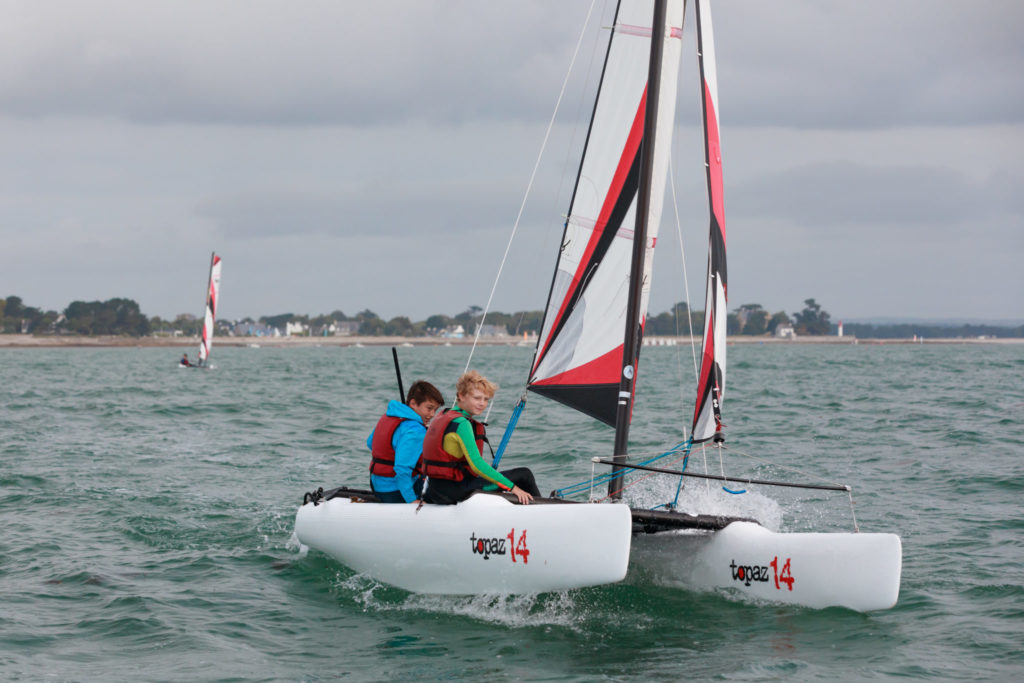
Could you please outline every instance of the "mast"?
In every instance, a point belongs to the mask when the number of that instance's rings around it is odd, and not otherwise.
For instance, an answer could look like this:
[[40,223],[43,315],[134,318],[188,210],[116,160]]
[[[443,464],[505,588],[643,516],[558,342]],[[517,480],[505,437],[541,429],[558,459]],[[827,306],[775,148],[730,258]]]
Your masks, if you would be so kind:
[[[654,171],[655,141],[667,13],[667,0],[655,0],[652,28],[643,137],[641,151],[641,174],[637,198],[636,227],[634,233],[622,361],[616,417],[613,453],[613,476],[623,468],[619,465],[625,462],[628,449],[628,436],[634,396],[634,384],[642,334],[641,301],[652,180]],[[618,477],[613,477],[609,482],[609,494],[614,500],[622,497],[622,487]]]

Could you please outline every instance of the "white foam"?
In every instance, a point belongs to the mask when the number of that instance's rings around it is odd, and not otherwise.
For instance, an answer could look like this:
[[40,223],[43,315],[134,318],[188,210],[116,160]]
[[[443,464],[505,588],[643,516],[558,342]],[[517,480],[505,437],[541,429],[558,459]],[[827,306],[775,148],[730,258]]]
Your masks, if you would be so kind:
[[[783,514],[781,506],[774,500],[758,492],[750,491],[740,494],[727,493],[720,485],[707,482],[688,482],[684,483],[676,505],[676,511],[692,514],[716,515],[753,518],[767,529],[778,531],[781,527]],[[658,476],[648,479],[627,489],[626,498],[631,506],[650,508],[674,501],[678,484],[678,477]],[[738,487],[732,490],[743,490]]]
[[555,625],[575,629],[583,617],[574,600],[573,591],[528,595],[488,595],[462,596],[417,594],[408,594],[403,600],[395,601],[385,594],[398,590],[360,574],[355,574],[342,581],[340,587],[352,593],[354,599],[366,611],[384,612],[389,611],[419,611],[467,617],[512,628],[518,628]]

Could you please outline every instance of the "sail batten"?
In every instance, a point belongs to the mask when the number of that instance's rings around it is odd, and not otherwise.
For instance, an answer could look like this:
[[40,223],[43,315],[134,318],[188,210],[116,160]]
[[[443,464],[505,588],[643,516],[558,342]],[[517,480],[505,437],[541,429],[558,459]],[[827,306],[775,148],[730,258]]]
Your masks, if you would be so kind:
[[681,41],[682,0],[668,1],[668,28],[662,32],[664,49],[652,185],[647,214],[649,228],[644,244],[645,256],[640,273],[631,276],[631,268],[647,101],[654,0],[622,0],[618,7],[588,135],[573,194],[528,386],[532,390],[613,425],[618,402],[630,277],[639,277],[643,283],[639,320],[645,319],[651,276],[651,265],[666,181]]
[[725,391],[726,360],[727,294],[726,241],[722,166],[718,115],[717,74],[711,16],[708,0],[697,0],[696,5],[698,52],[698,59],[701,78],[706,170],[709,207],[709,248],[705,305],[705,318],[696,402],[691,432],[695,443],[713,438],[722,439],[721,409]]

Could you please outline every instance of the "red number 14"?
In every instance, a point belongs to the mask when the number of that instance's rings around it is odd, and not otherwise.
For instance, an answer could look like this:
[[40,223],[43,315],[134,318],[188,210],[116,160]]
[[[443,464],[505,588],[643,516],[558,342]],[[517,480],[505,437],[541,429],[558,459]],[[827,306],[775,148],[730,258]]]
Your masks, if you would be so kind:
[[780,582],[785,583],[791,592],[793,589],[794,578],[791,574],[790,558],[786,558],[785,562],[780,573],[778,566],[778,559],[777,555],[769,565],[773,568],[775,585],[776,589],[781,590]]
[[521,557],[524,564],[527,563],[530,552],[526,545],[526,530],[522,531],[517,544],[515,540],[515,531],[514,527],[507,536],[511,550],[510,554],[513,562],[516,563],[516,554]]

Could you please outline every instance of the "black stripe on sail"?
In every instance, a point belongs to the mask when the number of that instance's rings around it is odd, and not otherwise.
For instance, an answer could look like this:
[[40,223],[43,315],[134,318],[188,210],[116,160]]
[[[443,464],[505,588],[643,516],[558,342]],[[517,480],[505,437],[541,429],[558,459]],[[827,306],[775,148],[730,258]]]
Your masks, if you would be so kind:
[[[712,364],[712,368],[708,377],[702,379],[701,387],[697,399],[697,406],[693,423],[691,427],[691,434],[694,432],[698,422],[703,414],[708,403],[710,401],[714,385],[710,376],[714,372],[714,368],[716,364]],[[698,439],[694,437],[695,442],[703,441],[708,439]]]
[[532,392],[559,402],[567,406],[614,427],[616,419],[618,384],[594,384],[592,385],[532,385],[528,387]]
[[728,294],[727,280],[726,247],[723,232],[718,222],[717,217],[712,214],[711,219],[710,241],[711,267],[713,273],[716,273],[722,285],[724,291]]
[[[563,315],[557,322],[548,340],[547,349],[551,348],[586,289],[593,274],[600,265],[611,246],[638,191],[640,171],[640,153],[642,143],[638,147],[620,191],[605,226],[594,226],[601,231],[601,235],[583,270],[581,279],[569,296]],[[535,360],[534,367],[539,366],[543,356]]]

